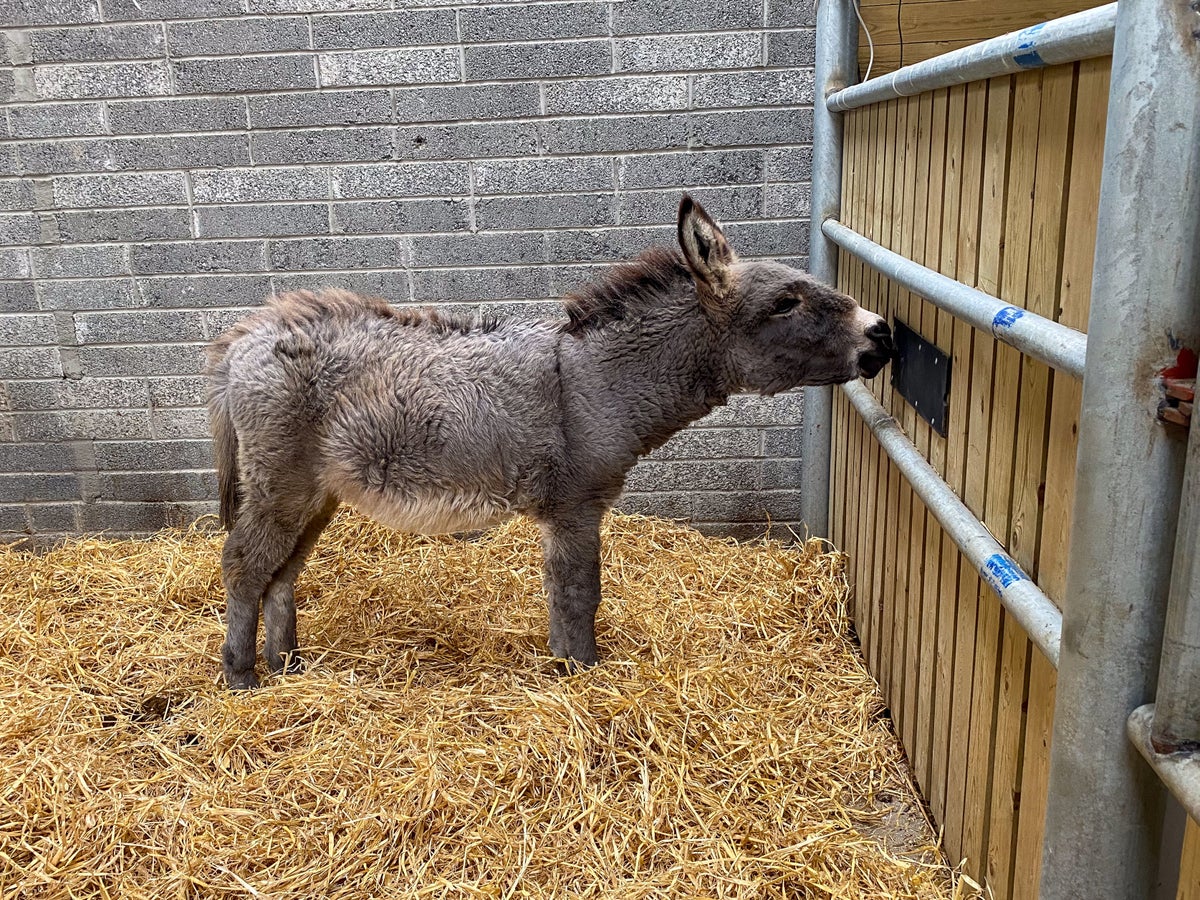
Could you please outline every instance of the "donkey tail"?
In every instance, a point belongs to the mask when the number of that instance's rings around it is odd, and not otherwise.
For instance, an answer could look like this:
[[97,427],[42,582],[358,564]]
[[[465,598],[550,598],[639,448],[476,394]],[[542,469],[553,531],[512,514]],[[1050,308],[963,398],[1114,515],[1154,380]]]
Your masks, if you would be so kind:
[[214,443],[214,459],[218,480],[220,525],[227,530],[232,530],[235,523],[240,502],[239,480],[237,468],[238,438],[231,418],[225,406],[217,396],[210,401],[210,417]]

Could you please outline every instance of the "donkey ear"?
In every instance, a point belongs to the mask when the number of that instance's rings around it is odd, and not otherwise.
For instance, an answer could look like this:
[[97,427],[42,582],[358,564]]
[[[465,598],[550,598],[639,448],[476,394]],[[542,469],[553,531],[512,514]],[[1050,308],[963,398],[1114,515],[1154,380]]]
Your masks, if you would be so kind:
[[730,268],[736,257],[719,226],[699,203],[685,193],[680,204],[678,216],[678,239],[686,261],[700,287],[706,288],[710,294],[723,295],[728,288],[731,280]]

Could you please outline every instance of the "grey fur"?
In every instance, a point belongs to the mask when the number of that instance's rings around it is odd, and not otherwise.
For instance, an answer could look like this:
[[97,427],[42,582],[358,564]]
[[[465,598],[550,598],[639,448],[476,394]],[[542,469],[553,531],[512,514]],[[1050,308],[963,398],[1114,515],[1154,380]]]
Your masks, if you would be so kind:
[[637,459],[738,392],[773,393],[803,384],[828,384],[876,374],[893,354],[890,333],[882,319],[860,309],[852,299],[781,263],[738,261],[715,222],[686,195],[680,205],[679,232],[682,253],[656,248],[567,300],[568,321],[485,323],[452,320],[432,311],[406,312],[341,291],[284,294],[219,338],[210,349],[210,405],[224,525],[230,529],[223,555],[228,630],[223,652],[225,676],[233,689],[256,687],[255,648],[260,603],[264,614],[267,664],[274,673],[298,668],[293,583],[338,503],[347,502],[395,528],[431,533],[485,528],[518,513],[534,517],[542,529],[551,652],[572,668],[598,662],[593,623],[599,602],[599,525]]

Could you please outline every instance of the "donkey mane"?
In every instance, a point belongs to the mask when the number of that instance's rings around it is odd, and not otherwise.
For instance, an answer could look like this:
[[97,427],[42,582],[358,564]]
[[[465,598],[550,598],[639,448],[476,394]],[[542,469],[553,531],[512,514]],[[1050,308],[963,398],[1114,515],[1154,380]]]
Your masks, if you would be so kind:
[[564,307],[569,320],[563,329],[565,333],[577,335],[600,328],[646,310],[679,293],[679,284],[692,285],[692,275],[679,251],[656,245],[629,262],[611,267],[598,279],[575,290],[564,299]]

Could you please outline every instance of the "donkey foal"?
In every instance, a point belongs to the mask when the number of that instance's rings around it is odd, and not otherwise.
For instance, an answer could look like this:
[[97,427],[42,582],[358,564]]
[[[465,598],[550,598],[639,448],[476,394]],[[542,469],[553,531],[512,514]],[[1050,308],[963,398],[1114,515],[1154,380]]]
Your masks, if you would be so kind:
[[740,261],[704,208],[684,195],[678,215],[679,251],[655,247],[566,299],[566,320],[494,323],[453,319],[433,311],[406,311],[339,290],[283,294],[217,339],[209,349],[209,409],[215,444],[222,524],[229,529],[222,565],[227,598],[227,637],[223,649],[224,674],[232,689],[256,688],[256,638],[260,606],[264,620],[266,661],[273,673],[299,669],[293,584],[340,501],[400,530],[439,533],[487,528],[521,512],[541,525],[551,652],[573,669],[598,663],[593,623],[600,598],[600,522],[638,458],[739,391],[770,395],[795,386],[829,384],[877,375],[894,352],[885,320],[801,272],[773,261]]

